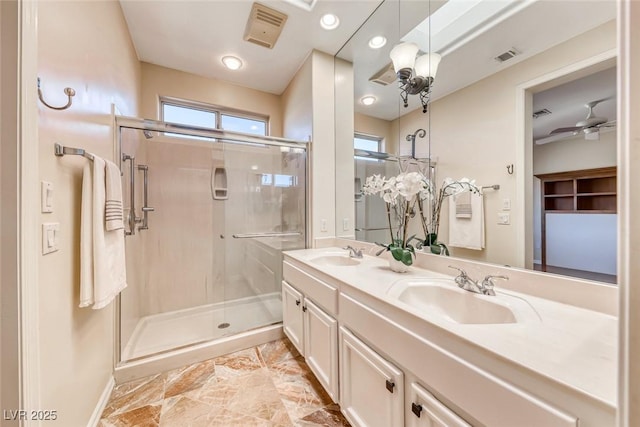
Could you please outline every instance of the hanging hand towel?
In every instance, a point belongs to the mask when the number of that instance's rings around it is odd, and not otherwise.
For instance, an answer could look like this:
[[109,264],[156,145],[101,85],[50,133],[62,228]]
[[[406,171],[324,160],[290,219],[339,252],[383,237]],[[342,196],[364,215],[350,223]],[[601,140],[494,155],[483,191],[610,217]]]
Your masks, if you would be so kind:
[[111,161],[105,160],[106,166],[106,195],[105,216],[106,230],[109,231],[124,229],[123,210],[122,189],[120,169]]
[[482,193],[472,193],[468,192],[470,199],[470,203],[473,214],[470,218],[458,218],[456,212],[456,196],[449,197],[449,246],[480,250],[484,249],[485,245],[485,231],[484,218],[483,197]]
[[464,192],[452,197],[455,197],[456,218],[463,218],[470,219],[472,215],[471,196],[471,191],[465,191]]
[[83,170],[82,200],[81,213],[81,248],[80,307],[86,307],[92,305],[94,309],[101,309],[110,303],[120,291],[126,287],[126,275],[124,245],[124,229],[107,231],[105,221],[106,192],[105,171],[106,165],[104,159],[94,155],[94,162],[87,162]]

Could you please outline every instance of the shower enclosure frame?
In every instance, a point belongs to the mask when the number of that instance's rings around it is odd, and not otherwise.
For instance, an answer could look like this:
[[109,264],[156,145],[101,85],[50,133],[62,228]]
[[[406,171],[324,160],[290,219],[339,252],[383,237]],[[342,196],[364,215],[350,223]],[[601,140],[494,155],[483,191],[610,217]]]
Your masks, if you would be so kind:
[[[126,161],[132,161],[122,150],[122,129],[138,130],[144,132],[159,132],[213,138],[212,144],[223,143],[236,143],[304,149],[305,155],[305,247],[310,247],[311,233],[311,227],[309,216],[311,203],[310,194],[310,170],[312,150],[311,140],[303,141],[277,137],[256,135],[211,128],[206,128],[181,124],[169,123],[160,121],[115,115],[114,128],[114,142],[115,158],[121,160],[119,165],[122,171]],[[158,356],[168,356],[175,352],[180,360],[186,360],[184,356],[185,351],[200,344],[195,344],[166,351],[158,355],[151,355],[141,359],[127,362],[122,362],[121,323],[121,296],[117,295],[114,313],[115,320],[114,361],[114,369],[122,368],[130,365],[135,367],[145,363],[145,359],[153,359],[157,362]],[[143,376],[148,369],[143,369],[133,376]],[[131,378],[131,373],[126,376]],[[135,217],[133,210],[131,215]],[[237,335],[246,334],[241,332]]]

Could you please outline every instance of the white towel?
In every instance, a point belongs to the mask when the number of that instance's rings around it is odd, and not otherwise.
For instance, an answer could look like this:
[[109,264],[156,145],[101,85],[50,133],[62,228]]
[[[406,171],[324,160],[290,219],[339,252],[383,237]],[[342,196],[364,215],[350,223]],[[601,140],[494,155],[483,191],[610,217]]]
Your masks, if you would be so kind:
[[453,197],[456,197],[455,202],[456,214],[456,218],[462,218],[471,219],[472,215],[471,196],[471,192],[467,190]]
[[470,202],[473,215],[471,218],[457,218],[456,211],[456,196],[449,197],[449,246],[480,250],[484,249],[485,245],[485,229],[484,218],[483,197],[482,193],[470,193]]
[[105,160],[106,166],[106,195],[105,214],[106,230],[109,231],[124,229],[123,211],[122,190],[120,169],[111,161]]
[[94,309],[103,308],[113,300],[117,294],[126,287],[126,274],[124,244],[124,229],[107,231],[105,225],[106,188],[105,175],[106,164],[104,159],[94,155],[94,160],[85,164],[83,171],[81,218],[81,252],[80,307],[86,307],[92,305]]

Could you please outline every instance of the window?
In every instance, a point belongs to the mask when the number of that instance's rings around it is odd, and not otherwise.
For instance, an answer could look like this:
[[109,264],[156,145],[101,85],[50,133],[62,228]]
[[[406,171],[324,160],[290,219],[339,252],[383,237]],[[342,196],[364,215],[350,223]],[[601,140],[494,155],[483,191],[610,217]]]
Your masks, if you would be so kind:
[[355,133],[354,138],[354,148],[368,151],[377,152],[381,152],[382,146],[382,138],[377,136],[367,135]]
[[166,122],[210,128],[221,129],[237,132],[266,136],[268,135],[268,117],[250,113],[247,113],[206,104],[188,101],[165,98],[160,99],[161,104],[162,120]]

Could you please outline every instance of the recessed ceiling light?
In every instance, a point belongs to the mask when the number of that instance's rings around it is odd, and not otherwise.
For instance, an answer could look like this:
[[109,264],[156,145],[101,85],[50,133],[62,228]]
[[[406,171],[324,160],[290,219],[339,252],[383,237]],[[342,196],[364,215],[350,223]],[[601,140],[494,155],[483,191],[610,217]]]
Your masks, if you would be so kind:
[[374,49],[378,49],[382,47],[386,44],[387,40],[384,36],[375,36],[370,39],[368,44],[370,48]]
[[360,102],[364,105],[368,106],[373,104],[376,101],[376,97],[374,96],[369,95],[361,98]]
[[321,27],[327,30],[332,30],[338,27],[340,22],[338,17],[333,14],[330,13],[323,15],[320,21]]
[[232,70],[237,70],[242,67],[243,63],[240,59],[234,56],[224,56],[222,59],[223,64],[229,69]]

